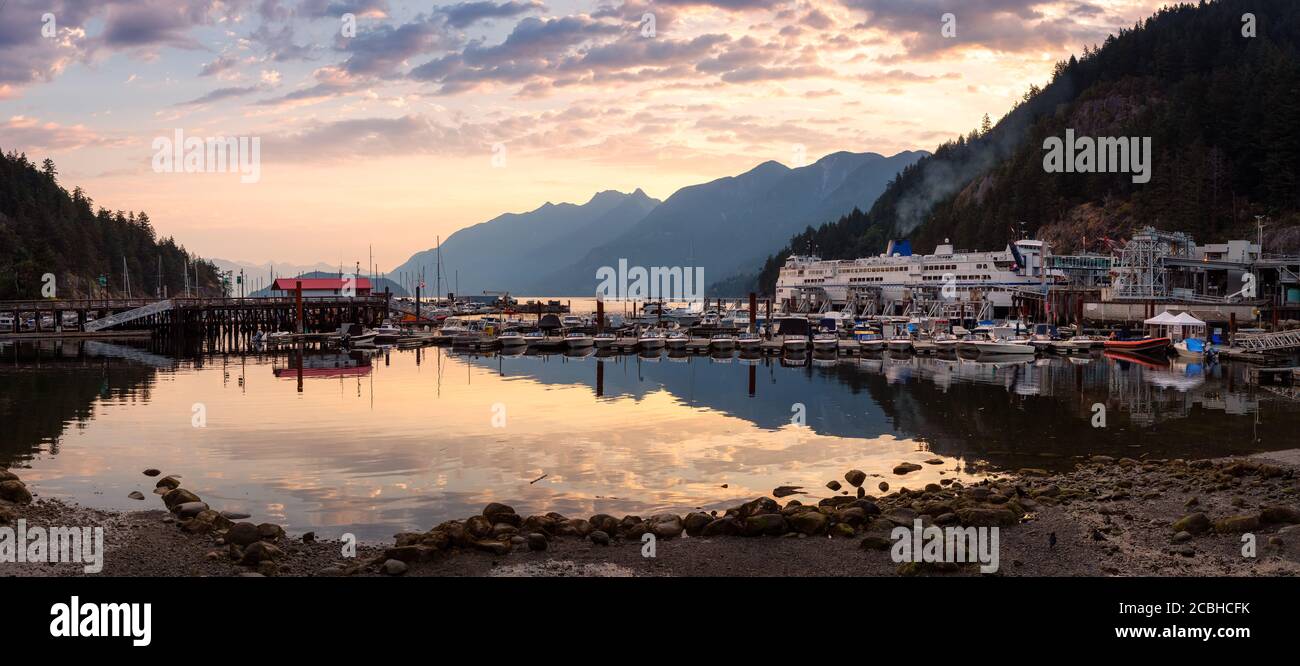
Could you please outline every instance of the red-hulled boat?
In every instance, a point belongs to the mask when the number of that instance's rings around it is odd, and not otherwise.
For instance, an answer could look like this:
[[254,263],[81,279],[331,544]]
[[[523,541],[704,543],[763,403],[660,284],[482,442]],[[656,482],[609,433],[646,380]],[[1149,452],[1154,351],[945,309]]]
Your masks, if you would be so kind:
[[1120,351],[1132,353],[1144,353],[1149,354],[1165,351],[1171,344],[1170,338],[1165,337],[1125,340],[1106,340],[1103,347],[1107,350]]

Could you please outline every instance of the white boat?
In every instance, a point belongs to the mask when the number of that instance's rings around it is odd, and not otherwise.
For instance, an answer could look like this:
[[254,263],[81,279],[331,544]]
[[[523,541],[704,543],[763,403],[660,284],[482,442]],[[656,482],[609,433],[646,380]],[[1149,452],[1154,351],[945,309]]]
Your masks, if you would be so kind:
[[821,333],[813,336],[813,346],[815,351],[835,351],[838,347],[839,337],[832,333]]
[[722,320],[722,325],[742,329],[747,328],[750,324],[750,312],[746,309],[732,309]]
[[1024,355],[1026,354],[1033,355],[1036,349],[1026,341],[1019,342],[1007,340],[977,340],[972,343],[975,350],[983,355],[1012,354]]
[[683,349],[690,341],[689,335],[678,331],[674,331],[666,336],[665,345],[670,349]]
[[1212,348],[1205,341],[1198,338],[1186,338],[1172,344],[1173,348],[1179,357],[1199,360],[1204,358],[1207,350]]
[[709,310],[703,314],[700,320],[700,325],[707,327],[716,327],[721,325],[721,317],[716,310]]
[[588,334],[579,332],[573,332],[567,334],[564,339],[567,347],[571,349],[578,349],[587,347],[591,347],[594,343],[592,336]]
[[506,331],[500,334],[497,339],[500,344],[504,347],[519,347],[528,345],[528,340],[524,334],[517,331]]
[[904,352],[908,351],[912,349],[912,340],[908,337],[895,337],[889,339],[886,343],[887,348],[891,351]]
[[737,345],[737,339],[733,336],[729,334],[716,334],[711,337],[709,341],[709,347],[713,350],[731,350]]
[[598,349],[603,349],[608,348],[614,345],[617,339],[617,334],[606,332],[593,335],[593,344]]
[[586,326],[589,322],[584,318],[577,315],[565,315],[561,320],[561,325],[565,328],[577,328]]
[[758,335],[756,333],[744,332],[737,337],[736,344],[742,349],[755,349],[761,346],[762,338]]
[[875,352],[881,351],[885,345],[885,341],[883,337],[876,329],[865,326],[859,326],[854,329],[854,337],[859,344],[859,347],[862,351]]
[[546,334],[541,331],[530,331],[522,336],[526,345],[530,348],[538,348],[544,345],[546,338]]
[[776,332],[781,342],[783,351],[798,352],[806,350],[810,333],[808,318],[801,316],[785,316],[776,320]]
[[782,337],[781,343],[783,351],[792,351],[797,352],[806,350],[807,346],[807,337],[802,335],[787,335]]
[[664,347],[668,338],[664,333],[655,331],[647,331],[638,338],[638,344],[643,350],[656,349]]

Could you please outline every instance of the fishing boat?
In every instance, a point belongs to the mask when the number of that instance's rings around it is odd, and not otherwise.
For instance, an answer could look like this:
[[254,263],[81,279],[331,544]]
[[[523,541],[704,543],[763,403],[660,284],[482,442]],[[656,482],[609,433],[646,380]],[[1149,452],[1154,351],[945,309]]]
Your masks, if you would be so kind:
[[613,346],[618,339],[616,334],[607,332],[603,332],[593,336],[593,344],[598,349],[605,349]]
[[1116,351],[1132,353],[1157,354],[1165,351],[1170,345],[1170,339],[1166,337],[1157,337],[1126,340],[1106,340],[1103,347],[1109,351]]
[[729,334],[714,334],[709,341],[709,348],[712,350],[723,350],[728,351],[736,347],[737,342],[737,338]]
[[1186,338],[1173,344],[1173,348],[1179,357],[1199,360],[1204,358],[1208,355],[1212,355],[1212,347],[1203,340],[1198,338]]
[[876,329],[866,326],[860,325],[854,328],[853,336],[859,344],[860,349],[864,351],[879,351],[884,348],[885,340]]
[[570,349],[579,349],[593,346],[593,339],[591,335],[580,332],[569,332],[564,338],[566,346]]
[[901,352],[905,352],[911,350],[913,346],[912,339],[909,337],[900,336],[887,339],[886,346],[890,351]]
[[815,351],[824,352],[833,351],[837,350],[839,341],[838,336],[832,333],[819,333],[813,337],[813,346]]
[[669,349],[676,350],[684,349],[690,341],[690,336],[679,331],[675,331],[667,335],[665,342],[665,344]]
[[737,338],[737,345],[743,350],[750,350],[759,348],[762,342],[762,338],[758,334],[750,332],[742,332]]

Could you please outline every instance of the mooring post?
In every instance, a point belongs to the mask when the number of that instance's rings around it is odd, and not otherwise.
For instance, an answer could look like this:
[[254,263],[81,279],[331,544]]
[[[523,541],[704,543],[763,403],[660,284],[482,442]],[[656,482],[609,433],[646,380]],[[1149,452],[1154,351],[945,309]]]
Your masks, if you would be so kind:
[[601,334],[604,330],[604,302],[603,298],[598,298],[596,302],[596,332]]
[[753,333],[756,329],[756,319],[757,307],[756,292],[749,292],[749,332]]
[[765,300],[766,304],[765,331],[765,336],[767,340],[772,340],[772,301],[770,298]]
[[304,318],[303,307],[302,284],[301,280],[296,280],[295,285],[296,315],[296,331],[299,335],[304,333]]

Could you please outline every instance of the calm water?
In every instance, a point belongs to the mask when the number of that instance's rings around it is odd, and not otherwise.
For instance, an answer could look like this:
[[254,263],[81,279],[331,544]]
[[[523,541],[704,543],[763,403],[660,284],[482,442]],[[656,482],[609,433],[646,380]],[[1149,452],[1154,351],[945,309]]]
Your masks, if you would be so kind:
[[[475,513],[488,501],[505,501],[523,512],[642,514],[723,507],[770,492],[778,485],[801,485],[818,498],[830,493],[822,485],[855,467],[897,486],[980,475],[1002,468],[1059,466],[1086,454],[1168,457],[1214,456],[1294,447],[1300,427],[1300,401],[1281,392],[1247,384],[1242,365],[1170,365],[1152,367],[1095,354],[1085,360],[1057,358],[1001,363],[905,356],[831,360],[670,357],[463,356],[432,348],[354,357],[311,350],[270,353],[169,355],[140,346],[86,342],[0,345],[0,465],[15,466],[39,494],[114,509],[158,508],[145,467],[179,475],[214,508],[246,511],[259,518],[330,536],[350,532],[369,540]],[[901,478],[890,472],[895,463],[938,457],[946,462]],[[1091,427],[1096,404],[1105,405],[1106,427]],[[196,404],[202,407],[207,427],[194,427]],[[133,489],[147,494],[145,503],[126,498]]]

